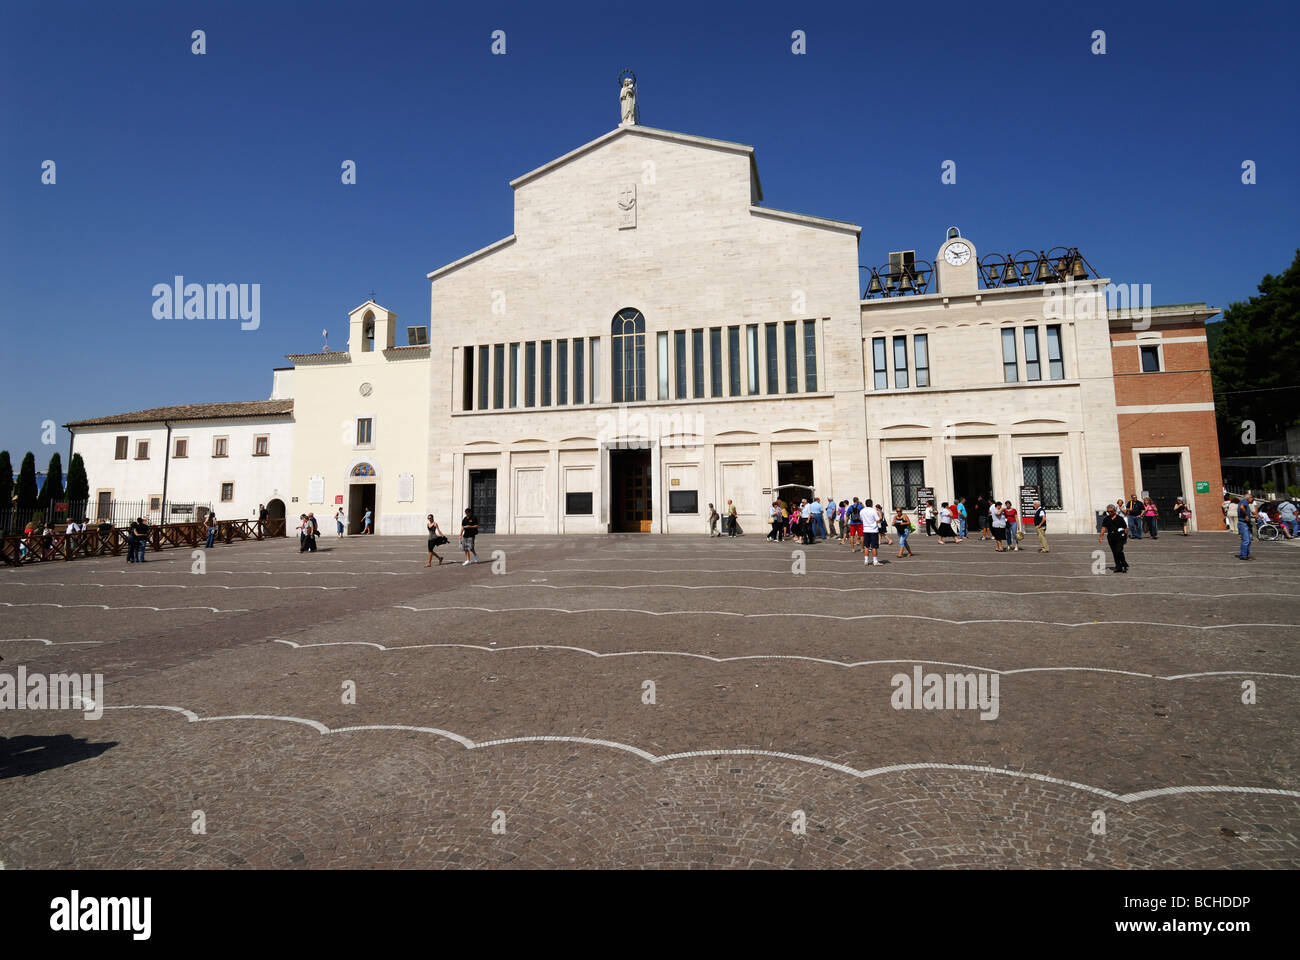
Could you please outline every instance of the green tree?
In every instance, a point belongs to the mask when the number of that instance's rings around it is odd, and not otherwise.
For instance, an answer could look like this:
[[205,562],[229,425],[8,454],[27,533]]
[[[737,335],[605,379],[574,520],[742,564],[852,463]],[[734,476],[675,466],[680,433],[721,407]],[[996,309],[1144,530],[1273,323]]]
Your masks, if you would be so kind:
[[1291,265],[1282,275],[1265,275],[1258,286],[1259,294],[1244,302],[1233,302],[1225,312],[1211,358],[1221,454],[1228,455],[1252,455],[1258,452],[1254,445],[1243,443],[1247,420],[1254,423],[1254,437],[1259,441],[1284,439],[1286,428],[1300,423],[1300,352],[1295,348],[1300,331],[1300,249]]
[[37,506],[44,510],[48,511],[52,503],[64,500],[63,474],[60,454],[56,452],[52,454],[47,469],[45,479],[41,486],[37,499]]
[[13,495],[14,479],[10,453],[3,449],[0,453],[0,511],[6,511],[10,509]]
[[17,501],[16,505],[19,510],[30,510],[35,508],[38,494],[36,482],[35,462],[33,453],[28,452],[25,456],[20,467],[17,484]]
[[88,478],[82,456],[78,453],[74,453],[71,458],[68,471],[66,497],[71,502],[80,502],[87,501],[89,497],[89,487]]

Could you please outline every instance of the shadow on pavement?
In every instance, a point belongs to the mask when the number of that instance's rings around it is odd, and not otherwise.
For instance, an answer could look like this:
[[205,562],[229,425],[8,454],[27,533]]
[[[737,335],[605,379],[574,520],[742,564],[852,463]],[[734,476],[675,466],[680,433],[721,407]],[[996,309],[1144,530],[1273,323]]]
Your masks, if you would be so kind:
[[21,736],[9,738],[0,737],[0,780],[17,776],[29,776],[43,771],[94,757],[117,745],[113,742],[92,743],[87,740],[64,734],[52,736]]

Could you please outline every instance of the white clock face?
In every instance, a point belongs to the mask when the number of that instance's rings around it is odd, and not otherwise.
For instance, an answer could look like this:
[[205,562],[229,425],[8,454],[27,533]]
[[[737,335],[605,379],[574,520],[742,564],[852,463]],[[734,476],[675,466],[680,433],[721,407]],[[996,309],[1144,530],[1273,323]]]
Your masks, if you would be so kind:
[[957,241],[948,245],[944,254],[945,260],[950,264],[956,266],[963,265],[970,259],[971,251],[969,245],[961,241]]

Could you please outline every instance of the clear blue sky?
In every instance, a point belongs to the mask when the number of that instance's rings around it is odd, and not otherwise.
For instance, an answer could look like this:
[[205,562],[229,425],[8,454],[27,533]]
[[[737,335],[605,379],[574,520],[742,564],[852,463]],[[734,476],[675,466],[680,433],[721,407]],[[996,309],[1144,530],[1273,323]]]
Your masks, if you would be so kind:
[[[2,264],[5,375],[0,442],[15,458],[32,448],[42,469],[52,448],[40,446],[40,424],[65,421],[173,403],[266,398],[285,353],[319,350],[322,327],[335,347],[346,343],[346,312],[373,293],[407,325],[429,322],[429,271],[512,232],[509,180],[617,126],[617,71],[637,71],[643,124],[755,145],[767,205],[862,224],[861,263],[878,265],[893,248],[932,258],[948,225],[956,224],[986,252],[1077,244],[1100,272],[1119,282],[1151,283],[1155,302],[1207,301],[1219,307],[1252,294],[1261,275],[1286,268],[1299,244],[1297,4],[790,3],[402,4],[379,3],[95,3],[7,3],[0,14]],[[246,333],[232,321],[154,320],[151,288],[178,273],[193,281],[261,283],[261,329]],[[340,184],[340,163],[357,161],[358,185]],[[206,30],[207,55],[191,55],[190,32]],[[492,30],[506,30],[507,55],[490,54]],[[1092,30],[1106,30],[1107,55],[1090,54]],[[792,30],[807,31],[807,55],[791,54]],[[1258,184],[1241,185],[1242,160],[1256,161]],[[42,161],[57,162],[57,185],[40,184]],[[940,184],[940,165],[957,161],[957,184]]]

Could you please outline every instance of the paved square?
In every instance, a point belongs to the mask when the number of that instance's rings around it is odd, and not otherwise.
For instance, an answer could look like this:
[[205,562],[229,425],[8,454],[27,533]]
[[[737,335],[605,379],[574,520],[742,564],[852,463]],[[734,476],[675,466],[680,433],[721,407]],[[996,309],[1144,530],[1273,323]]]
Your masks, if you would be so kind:
[[[994,554],[990,544],[943,545],[915,536],[916,557],[870,569],[840,545],[774,545],[753,534],[735,540],[676,537],[480,537],[481,565],[425,568],[422,539],[321,538],[321,553],[300,556],[290,541],[218,546],[195,575],[188,550],[157,552],[142,566],[110,558],[0,570],[0,673],[103,673],[103,718],[60,709],[0,712],[0,859],[6,868],[521,866],[1036,867],[1300,867],[1300,672],[1295,659],[1300,630],[1300,547],[1259,543],[1253,564],[1233,560],[1236,537],[1207,534],[1131,544],[1131,575],[1093,574],[1095,538],[1053,537],[1053,553]],[[911,676],[979,673],[999,691],[995,719],[976,709],[896,709],[896,675]],[[792,550],[806,550],[806,574],[792,574]]]

